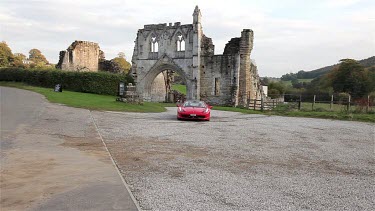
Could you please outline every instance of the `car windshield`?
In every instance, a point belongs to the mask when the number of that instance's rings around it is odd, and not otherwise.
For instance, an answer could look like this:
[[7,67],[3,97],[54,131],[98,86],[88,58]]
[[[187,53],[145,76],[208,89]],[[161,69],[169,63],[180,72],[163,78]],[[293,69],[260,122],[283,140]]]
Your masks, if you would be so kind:
[[206,104],[204,102],[200,101],[186,101],[183,105],[183,107],[194,107],[205,108],[206,106]]

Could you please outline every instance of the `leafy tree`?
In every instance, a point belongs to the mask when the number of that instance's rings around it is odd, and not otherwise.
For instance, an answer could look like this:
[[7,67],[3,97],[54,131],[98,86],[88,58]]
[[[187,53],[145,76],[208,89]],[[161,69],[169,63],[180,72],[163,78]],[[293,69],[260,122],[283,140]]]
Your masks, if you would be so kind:
[[268,92],[268,96],[272,98],[272,99],[280,97],[281,94],[279,90],[275,89],[269,89]]
[[298,79],[302,79],[305,78],[306,72],[304,70],[300,70],[296,75],[296,76]]
[[371,91],[370,88],[370,83],[371,83],[370,79],[366,73],[364,67],[356,61],[352,59],[343,59],[338,67],[329,75],[332,81],[332,87],[334,91],[338,93],[341,92],[345,92],[350,94],[354,97],[361,97]]
[[265,86],[269,86],[267,85],[271,82],[270,81],[268,77],[265,77],[261,79],[261,84]]
[[21,67],[23,68],[28,67],[25,63],[24,65],[24,60],[28,59],[27,58],[24,54],[20,53],[15,53],[14,56],[14,60],[12,64],[12,66],[17,67]]
[[101,53],[100,56],[99,64],[99,68],[101,71],[105,71],[113,73],[127,73],[130,71],[131,67],[130,63],[126,61],[125,56],[126,55],[122,52],[121,51],[118,55],[118,57],[116,57],[113,59],[109,60],[105,60],[104,53]]
[[126,59],[125,53],[123,52],[119,52],[118,54],[118,58],[122,58]]
[[39,66],[43,64],[47,64],[49,63],[45,57],[41,52],[40,50],[36,49],[31,49],[29,52],[29,59],[35,63],[37,67],[38,66]]
[[129,72],[131,68],[131,64],[127,61],[126,62],[125,55],[123,52],[120,52],[117,57],[111,60],[113,62],[118,65],[119,69],[119,72],[127,73]]
[[105,53],[101,50],[99,50],[99,62],[101,62],[105,61]]
[[268,86],[268,89],[271,90],[273,89],[278,90],[279,94],[284,94],[286,90],[287,87],[286,86],[283,82],[270,82]]
[[1,42],[0,43],[0,67],[6,67],[10,66],[13,61],[14,57],[12,52],[11,50],[5,41]]
[[297,75],[293,73],[287,73],[289,74],[282,75],[281,80],[283,81],[287,81],[295,79],[297,79]]

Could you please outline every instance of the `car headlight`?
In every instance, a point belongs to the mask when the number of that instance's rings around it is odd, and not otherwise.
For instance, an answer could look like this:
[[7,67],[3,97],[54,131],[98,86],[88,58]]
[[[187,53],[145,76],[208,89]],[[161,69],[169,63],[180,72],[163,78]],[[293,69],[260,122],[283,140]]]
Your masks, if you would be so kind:
[[178,112],[185,112],[185,110],[181,107],[179,107],[178,110]]
[[207,108],[202,112],[204,113],[208,113],[209,112],[209,108]]

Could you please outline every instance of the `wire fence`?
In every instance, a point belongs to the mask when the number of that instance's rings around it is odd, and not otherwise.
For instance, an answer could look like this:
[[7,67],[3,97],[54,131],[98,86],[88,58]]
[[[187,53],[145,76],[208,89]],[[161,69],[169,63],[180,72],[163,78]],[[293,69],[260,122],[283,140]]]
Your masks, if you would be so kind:
[[269,95],[266,97],[262,97],[259,99],[252,99],[248,98],[246,108],[254,110],[261,110],[261,111],[274,109],[283,105],[288,108],[300,110],[305,111],[342,111],[349,112],[368,113],[375,112],[375,99],[368,96],[362,98],[358,98],[354,99],[349,95],[336,94],[332,95],[307,95],[287,94],[282,95]]

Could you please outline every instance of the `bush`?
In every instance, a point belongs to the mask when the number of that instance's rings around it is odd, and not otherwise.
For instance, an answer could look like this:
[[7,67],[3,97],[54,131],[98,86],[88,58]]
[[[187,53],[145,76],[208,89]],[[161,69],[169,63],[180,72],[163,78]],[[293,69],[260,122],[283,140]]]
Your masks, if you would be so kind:
[[129,76],[124,74],[114,74],[102,72],[75,72],[58,70],[54,69],[46,70],[33,69],[33,70],[28,69],[10,68],[2,68],[0,71],[0,81],[7,81],[22,82],[31,85],[49,88],[53,88],[57,84],[61,84],[64,89],[72,91],[81,92],[100,94],[111,95],[117,95],[119,82],[132,83],[133,79]]

